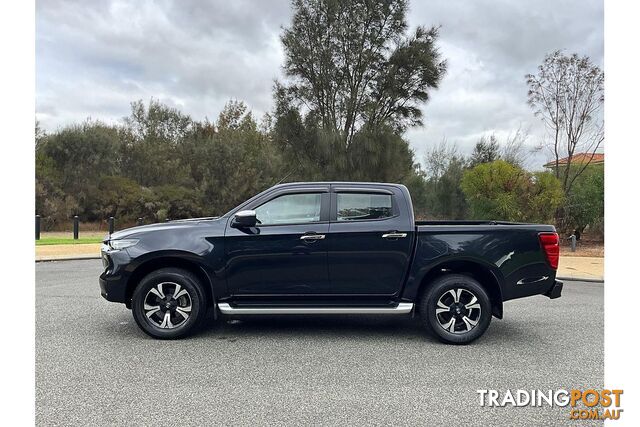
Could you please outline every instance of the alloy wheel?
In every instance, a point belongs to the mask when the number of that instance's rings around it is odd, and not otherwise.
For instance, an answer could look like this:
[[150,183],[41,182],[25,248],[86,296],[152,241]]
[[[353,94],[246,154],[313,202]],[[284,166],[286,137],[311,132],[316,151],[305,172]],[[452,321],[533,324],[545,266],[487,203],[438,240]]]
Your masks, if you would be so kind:
[[455,288],[447,291],[441,295],[437,301],[437,306],[435,311],[437,321],[442,328],[451,333],[458,334],[467,333],[477,326],[481,317],[481,307],[477,297],[470,290],[463,288]]
[[181,326],[190,318],[192,307],[192,300],[191,296],[187,290],[177,283],[173,282],[161,282],[148,291],[144,299],[144,313],[151,324],[159,328],[166,329],[173,329]]

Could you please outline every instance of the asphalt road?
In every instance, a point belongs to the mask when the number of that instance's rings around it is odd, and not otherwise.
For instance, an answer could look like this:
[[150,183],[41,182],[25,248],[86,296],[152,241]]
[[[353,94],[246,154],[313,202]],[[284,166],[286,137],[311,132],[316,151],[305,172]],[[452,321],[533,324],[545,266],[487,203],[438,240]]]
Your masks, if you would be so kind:
[[566,282],[563,298],[552,300],[539,296],[505,303],[505,320],[494,319],[486,334],[470,346],[444,346],[424,332],[419,320],[407,316],[271,317],[214,320],[197,335],[181,341],[156,341],[140,332],[125,306],[107,302],[100,297],[97,279],[102,266],[99,260],[36,263],[36,420],[38,425],[241,425],[286,424],[509,425],[589,425],[588,421],[570,421],[568,408],[529,407],[481,408],[476,390],[603,388],[603,283]]

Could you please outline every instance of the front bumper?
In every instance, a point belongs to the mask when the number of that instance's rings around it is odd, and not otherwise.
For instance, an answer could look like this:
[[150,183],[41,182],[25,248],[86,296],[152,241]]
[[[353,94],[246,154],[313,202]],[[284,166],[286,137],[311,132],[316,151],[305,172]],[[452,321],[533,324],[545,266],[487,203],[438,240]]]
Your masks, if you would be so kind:
[[551,299],[559,298],[561,295],[563,287],[563,282],[556,280],[555,280],[553,285],[544,295],[550,298]]
[[121,276],[109,276],[104,273],[99,277],[100,292],[102,297],[109,301],[114,302],[126,303],[126,283],[122,280]]
[[102,297],[109,301],[114,302],[126,303],[126,288],[128,275],[124,267],[130,263],[131,259],[126,250],[111,250],[104,244],[101,252],[103,264],[105,269],[99,278],[100,293]]

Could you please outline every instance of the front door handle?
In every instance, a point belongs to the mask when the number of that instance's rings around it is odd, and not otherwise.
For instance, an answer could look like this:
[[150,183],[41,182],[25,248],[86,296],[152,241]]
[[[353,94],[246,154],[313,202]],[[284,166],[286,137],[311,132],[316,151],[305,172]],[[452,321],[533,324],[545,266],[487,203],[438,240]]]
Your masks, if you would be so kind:
[[321,240],[325,238],[325,235],[323,234],[305,234],[300,237],[300,240],[309,241]]
[[391,232],[390,233],[386,233],[382,235],[382,238],[388,239],[392,239],[405,238],[407,235],[407,233]]

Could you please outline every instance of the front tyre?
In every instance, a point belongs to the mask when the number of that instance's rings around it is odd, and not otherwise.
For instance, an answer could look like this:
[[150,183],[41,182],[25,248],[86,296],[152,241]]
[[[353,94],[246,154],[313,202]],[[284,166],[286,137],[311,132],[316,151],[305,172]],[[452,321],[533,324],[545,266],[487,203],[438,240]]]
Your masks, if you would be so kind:
[[134,318],[139,327],[147,334],[155,338],[164,339],[173,339],[180,338],[190,333],[199,325],[206,314],[206,301],[200,281],[190,272],[176,268],[164,268],[152,272],[143,278],[133,293],[132,302],[132,310]]
[[465,275],[452,274],[441,277],[431,284],[421,299],[420,306],[420,312],[423,320],[428,328],[443,342],[454,344],[467,344],[480,337],[487,329],[491,321],[492,315],[490,298],[482,286],[474,279]]

